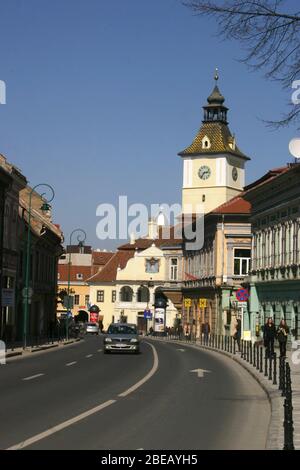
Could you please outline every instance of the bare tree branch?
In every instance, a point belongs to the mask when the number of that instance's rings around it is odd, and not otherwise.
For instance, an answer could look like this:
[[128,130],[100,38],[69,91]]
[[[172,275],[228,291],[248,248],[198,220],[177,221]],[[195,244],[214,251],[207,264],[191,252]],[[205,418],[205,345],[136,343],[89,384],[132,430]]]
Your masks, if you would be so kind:
[[[182,3],[191,9],[196,14],[215,17],[219,27],[219,31],[224,38],[238,40],[245,47],[245,56],[240,60],[253,70],[264,70],[266,78],[280,82],[283,88],[291,87],[293,81],[299,76],[300,66],[300,11],[293,12],[281,10],[286,0],[226,0],[222,2],[199,0],[186,0]],[[288,112],[284,118],[274,122],[274,126],[283,126],[296,121],[300,121],[300,114],[298,109]]]

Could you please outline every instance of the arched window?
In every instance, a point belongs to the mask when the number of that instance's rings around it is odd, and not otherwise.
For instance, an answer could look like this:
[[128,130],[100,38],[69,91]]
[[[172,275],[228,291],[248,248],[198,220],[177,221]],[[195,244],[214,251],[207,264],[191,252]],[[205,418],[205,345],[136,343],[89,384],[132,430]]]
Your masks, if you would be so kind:
[[137,292],[137,302],[145,302],[143,303],[149,302],[150,298],[149,290],[147,287],[143,286],[139,287],[139,288]]
[[132,302],[133,295],[133,291],[130,286],[125,286],[121,288],[120,295],[120,301],[123,302]]

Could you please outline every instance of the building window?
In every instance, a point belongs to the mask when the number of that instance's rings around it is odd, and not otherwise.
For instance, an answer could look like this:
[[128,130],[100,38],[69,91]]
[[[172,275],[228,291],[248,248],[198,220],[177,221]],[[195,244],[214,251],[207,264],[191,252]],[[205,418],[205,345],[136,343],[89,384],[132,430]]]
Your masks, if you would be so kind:
[[171,258],[170,274],[170,278],[172,281],[176,281],[178,277],[178,259],[176,258]]
[[146,272],[149,273],[158,273],[159,271],[159,260],[154,258],[151,258],[146,260]]
[[234,275],[242,276],[243,275],[247,275],[250,270],[251,253],[251,249],[244,249],[236,248],[234,251]]
[[89,295],[85,295],[85,305],[88,306],[89,304],[90,296]]
[[78,280],[82,280],[83,278],[83,274],[81,273],[77,273],[76,276],[77,281]]
[[97,302],[104,302],[104,290],[98,290],[97,293]]
[[133,291],[132,291],[131,287],[127,286],[122,287],[122,288],[120,292],[120,301],[123,302],[132,302],[133,295]]
[[80,296],[79,295],[75,295],[74,298],[74,305],[79,305],[80,301]]
[[137,292],[137,301],[143,303],[148,303],[150,299],[150,295],[149,290],[147,287],[143,286],[140,286]]
[[115,303],[116,299],[116,290],[114,290],[112,291],[112,295],[111,299],[112,303]]

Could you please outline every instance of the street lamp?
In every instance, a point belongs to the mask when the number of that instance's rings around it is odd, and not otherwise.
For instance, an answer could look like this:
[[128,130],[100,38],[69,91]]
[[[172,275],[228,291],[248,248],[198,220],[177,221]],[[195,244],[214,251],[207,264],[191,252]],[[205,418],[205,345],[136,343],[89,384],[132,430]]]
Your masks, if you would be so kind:
[[45,199],[40,209],[44,215],[49,215],[51,207],[49,203],[54,199],[55,195],[54,189],[50,185],[45,183],[41,183],[33,187],[30,192],[29,197],[28,221],[27,240],[26,255],[25,286],[25,290],[23,291],[24,301],[24,317],[23,340],[23,348],[25,349],[27,346],[27,327],[28,319],[29,303],[29,299],[32,295],[32,291],[29,287],[30,279],[30,272],[31,246],[31,216],[32,196],[37,188],[42,187],[49,189],[52,193],[50,198],[46,200],[44,192],[40,196]]
[[68,278],[67,299],[67,308],[66,329],[66,340],[68,340],[68,323],[70,308],[70,290],[71,264],[71,253],[72,239],[75,233],[77,233],[77,236],[78,246],[82,248],[87,236],[85,231],[83,229],[77,228],[72,231],[70,235],[69,242],[70,249],[68,261]]

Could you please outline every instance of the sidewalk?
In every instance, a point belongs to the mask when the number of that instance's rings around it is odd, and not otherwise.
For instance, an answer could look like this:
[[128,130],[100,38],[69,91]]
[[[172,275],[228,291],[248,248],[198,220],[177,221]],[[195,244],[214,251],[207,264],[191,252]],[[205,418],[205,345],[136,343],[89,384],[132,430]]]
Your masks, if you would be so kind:
[[[161,339],[161,341],[169,341],[211,351],[228,356],[237,362],[253,376],[262,387],[267,394],[271,407],[271,418],[269,428],[269,433],[266,448],[268,450],[282,450],[284,446],[284,429],[283,425],[284,419],[284,398],[278,388],[279,377],[277,375],[277,384],[273,385],[272,381],[251,364],[241,357],[239,352],[233,353],[214,347],[201,344],[199,339],[195,342],[167,338]],[[296,356],[298,364],[291,358],[293,351],[287,351],[287,361],[290,365],[291,371],[293,410],[294,436],[294,444],[295,450],[300,450],[300,349],[297,349]],[[279,352],[276,352],[279,358]]]
[[37,346],[29,347],[28,346],[25,350],[22,346],[12,348],[8,348],[5,355],[6,359],[7,359],[19,356],[27,356],[31,354],[39,351],[43,351],[50,350],[54,348],[60,347],[74,343],[80,341],[80,338],[73,338],[69,340],[57,341],[56,341],[49,343],[41,344]]

